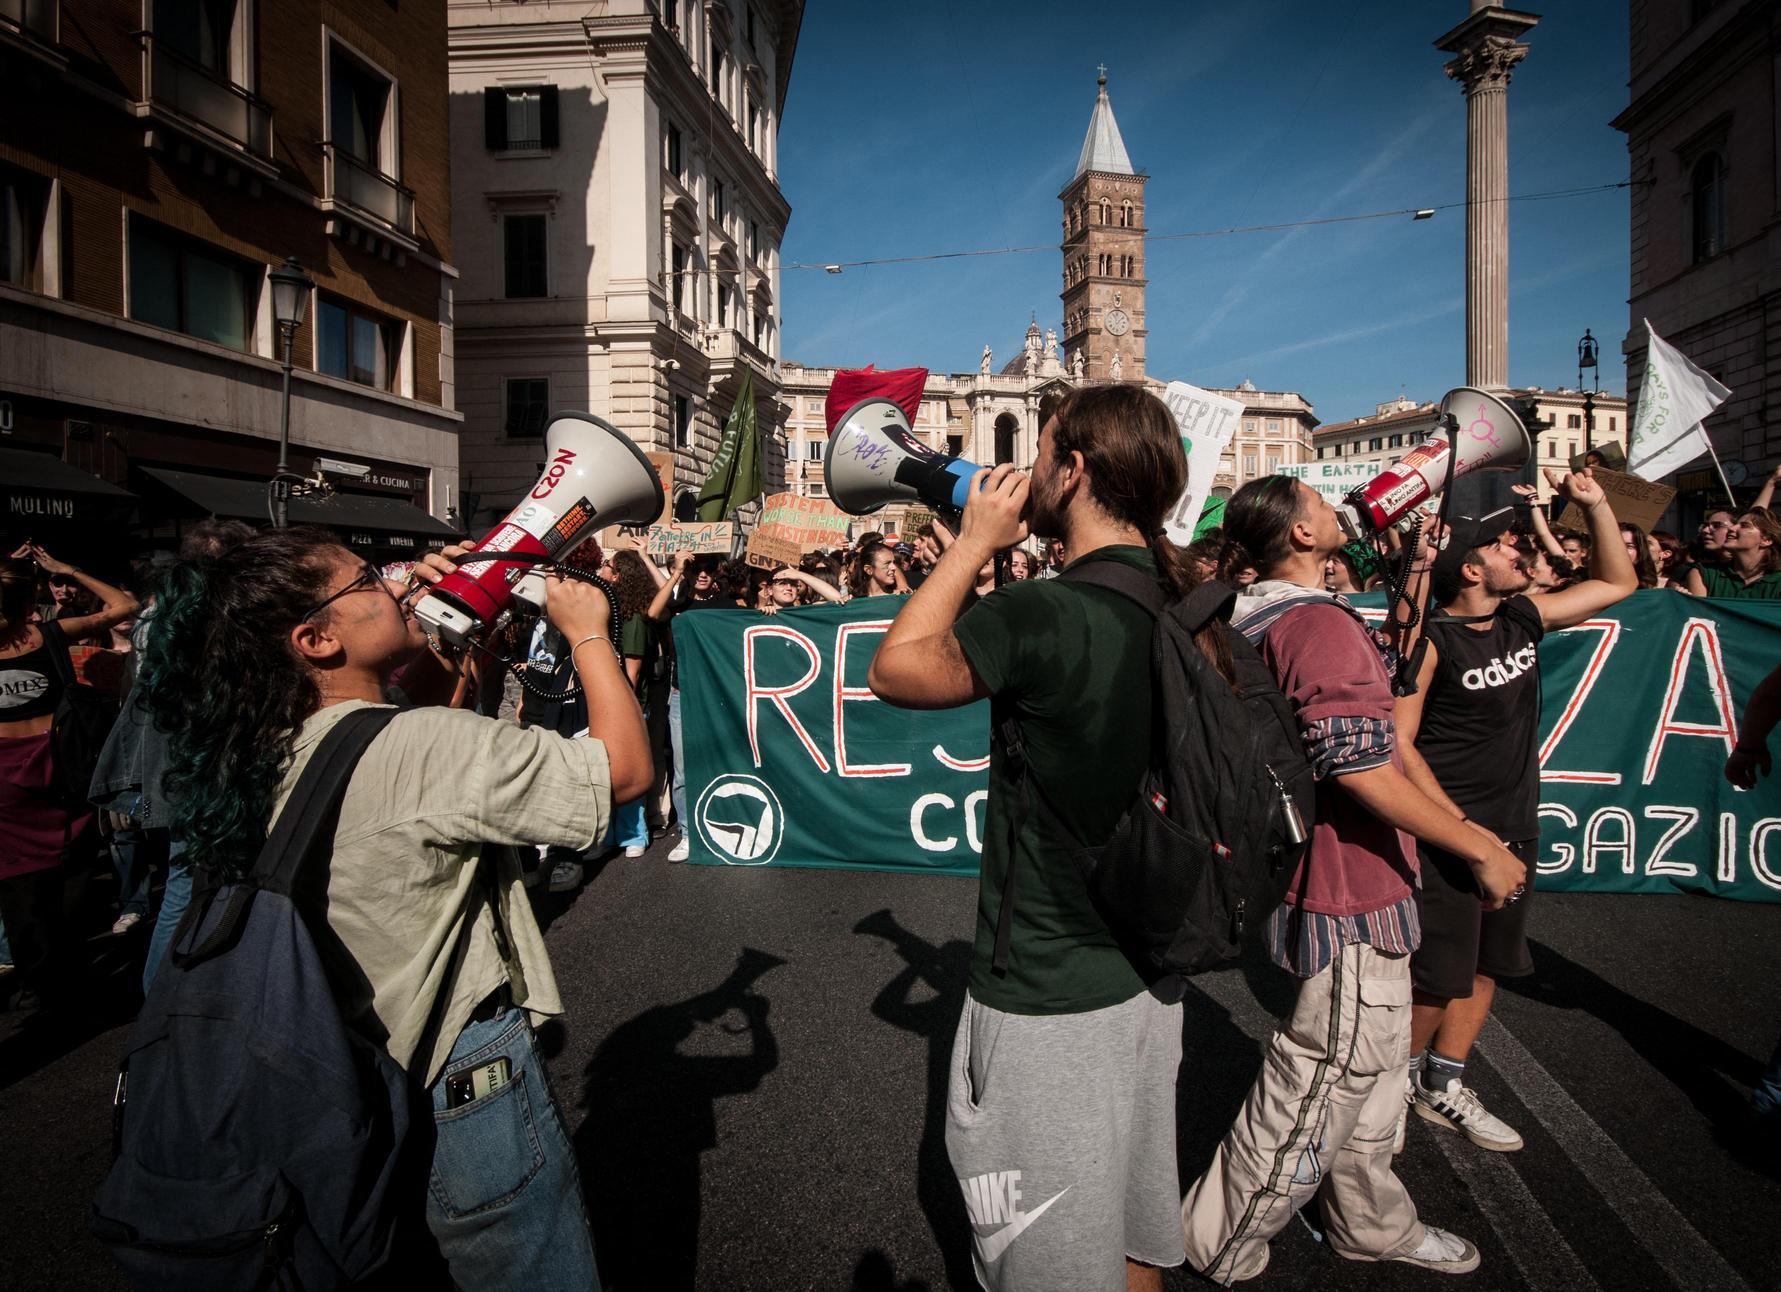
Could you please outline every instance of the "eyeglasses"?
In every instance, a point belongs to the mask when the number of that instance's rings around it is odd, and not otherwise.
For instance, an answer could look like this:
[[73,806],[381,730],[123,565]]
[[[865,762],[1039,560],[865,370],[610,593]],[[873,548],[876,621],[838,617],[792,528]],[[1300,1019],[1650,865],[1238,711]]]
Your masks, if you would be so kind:
[[392,593],[380,570],[367,563],[358,577],[305,612],[301,617],[301,622],[305,622],[336,601],[355,592],[376,587],[400,607],[404,603]]
[[1735,525],[1729,522],[1711,521],[1701,523],[1700,530],[1728,530],[1736,527]]

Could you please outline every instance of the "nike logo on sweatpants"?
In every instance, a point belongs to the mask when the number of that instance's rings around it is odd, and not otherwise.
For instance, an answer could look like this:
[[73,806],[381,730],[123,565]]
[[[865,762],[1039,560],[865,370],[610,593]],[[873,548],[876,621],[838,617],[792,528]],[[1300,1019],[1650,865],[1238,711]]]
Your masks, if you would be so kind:
[[1025,1230],[1068,1191],[1068,1187],[1029,1212],[1019,1211],[1021,1171],[991,1172],[960,1180],[969,1217],[974,1226],[1001,1225],[994,1233],[978,1237],[980,1255],[985,1264],[993,1264]]

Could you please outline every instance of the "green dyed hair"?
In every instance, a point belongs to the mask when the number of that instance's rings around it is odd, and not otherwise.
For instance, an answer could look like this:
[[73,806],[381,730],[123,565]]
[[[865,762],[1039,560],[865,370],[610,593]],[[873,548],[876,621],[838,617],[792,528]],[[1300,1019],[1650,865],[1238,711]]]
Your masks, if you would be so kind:
[[292,648],[289,635],[309,607],[320,599],[344,547],[337,536],[319,528],[301,527],[261,533],[217,554],[179,562],[169,568],[160,587],[140,671],[139,688],[155,726],[169,738],[169,763],[163,784],[171,807],[169,829],[184,841],[193,864],[237,875],[250,868],[265,840],[276,795],[302,723],[320,704],[314,674]]

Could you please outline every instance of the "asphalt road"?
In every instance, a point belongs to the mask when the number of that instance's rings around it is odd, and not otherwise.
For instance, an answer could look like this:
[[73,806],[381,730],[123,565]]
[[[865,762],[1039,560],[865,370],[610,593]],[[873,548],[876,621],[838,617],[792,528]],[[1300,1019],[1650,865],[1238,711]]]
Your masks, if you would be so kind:
[[[538,898],[568,1015],[544,1032],[555,1088],[577,1138],[606,1283],[620,1292],[693,1287],[731,1292],[804,1288],[907,1292],[971,1284],[962,1200],[946,1169],[940,1118],[945,1067],[965,980],[975,883],[940,877],[668,865],[659,844],[646,859],[607,861],[577,894]],[[1781,1145],[1744,1121],[1743,1100],[1781,1029],[1781,908],[1680,897],[1539,894],[1533,920],[1537,974],[1503,993],[1468,1080],[1528,1141],[1521,1153],[1493,1155],[1413,1117],[1399,1168],[1425,1219],[1476,1240],[1485,1264],[1463,1284],[1471,1289],[1773,1288],[1781,1285]],[[0,1178],[0,1288],[109,1289],[123,1286],[85,1230],[85,1208],[107,1163],[113,1066],[126,1033],[129,947],[104,943],[109,980],[73,1029],[0,1014],[0,1124],[7,1150]],[[1198,979],[1185,1004],[1178,1140],[1184,1181],[1198,1174],[1242,1098],[1291,985],[1264,964],[1246,964]],[[1278,1240],[1259,1288],[1427,1288],[1441,1277],[1417,1270],[1339,1260],[1297,1219]],[[1208,1286],[1176,1271],[1170,1288]]]

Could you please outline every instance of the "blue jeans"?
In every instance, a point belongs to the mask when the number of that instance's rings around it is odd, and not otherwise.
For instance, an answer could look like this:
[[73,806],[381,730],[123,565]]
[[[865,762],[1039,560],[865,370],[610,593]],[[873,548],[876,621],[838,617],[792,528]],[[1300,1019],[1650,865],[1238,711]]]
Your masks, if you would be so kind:
[[110,851],[119,882],[119,915],[132,913],[144,918],[149,912],[153,842],[144,829],[133,821],[112,834]]
[[647,846],[649,842],[649,832],[645,819],[645,800],[640,798],[630,802],[616,805],[606,837],[620,847]]
[[184,840],[175,838],[169,841],[167,854],[169,866],[161,903],[145,960],[142,979],[143,993],[147,994],[161,965],[167,957],[169,946],[190,903],[193,889],[192,867],[182,860],[185,849]]
[[[533,1292],[598,1292],[599,1282],[574,1149],[548,1086],[545,1068],[525,1012],[510,1006],[486,1021],[469,1023],[459,1035],[443,1073],[430,1089],[436,1134],[427,1205],[428,1224],[458,1287]],[[488,1065],[503,1056],[511,1066],[510,1078],[495,1090],[457,1108],[446,1108],[448,1078]]]
[[672,766],[671,799],[676,819],[683,834],[689,830],[685,799],[685,759],[683,745],[681,711],[681,691],[676,687],[670,691],[668,706],[669,727],[672,750]]

